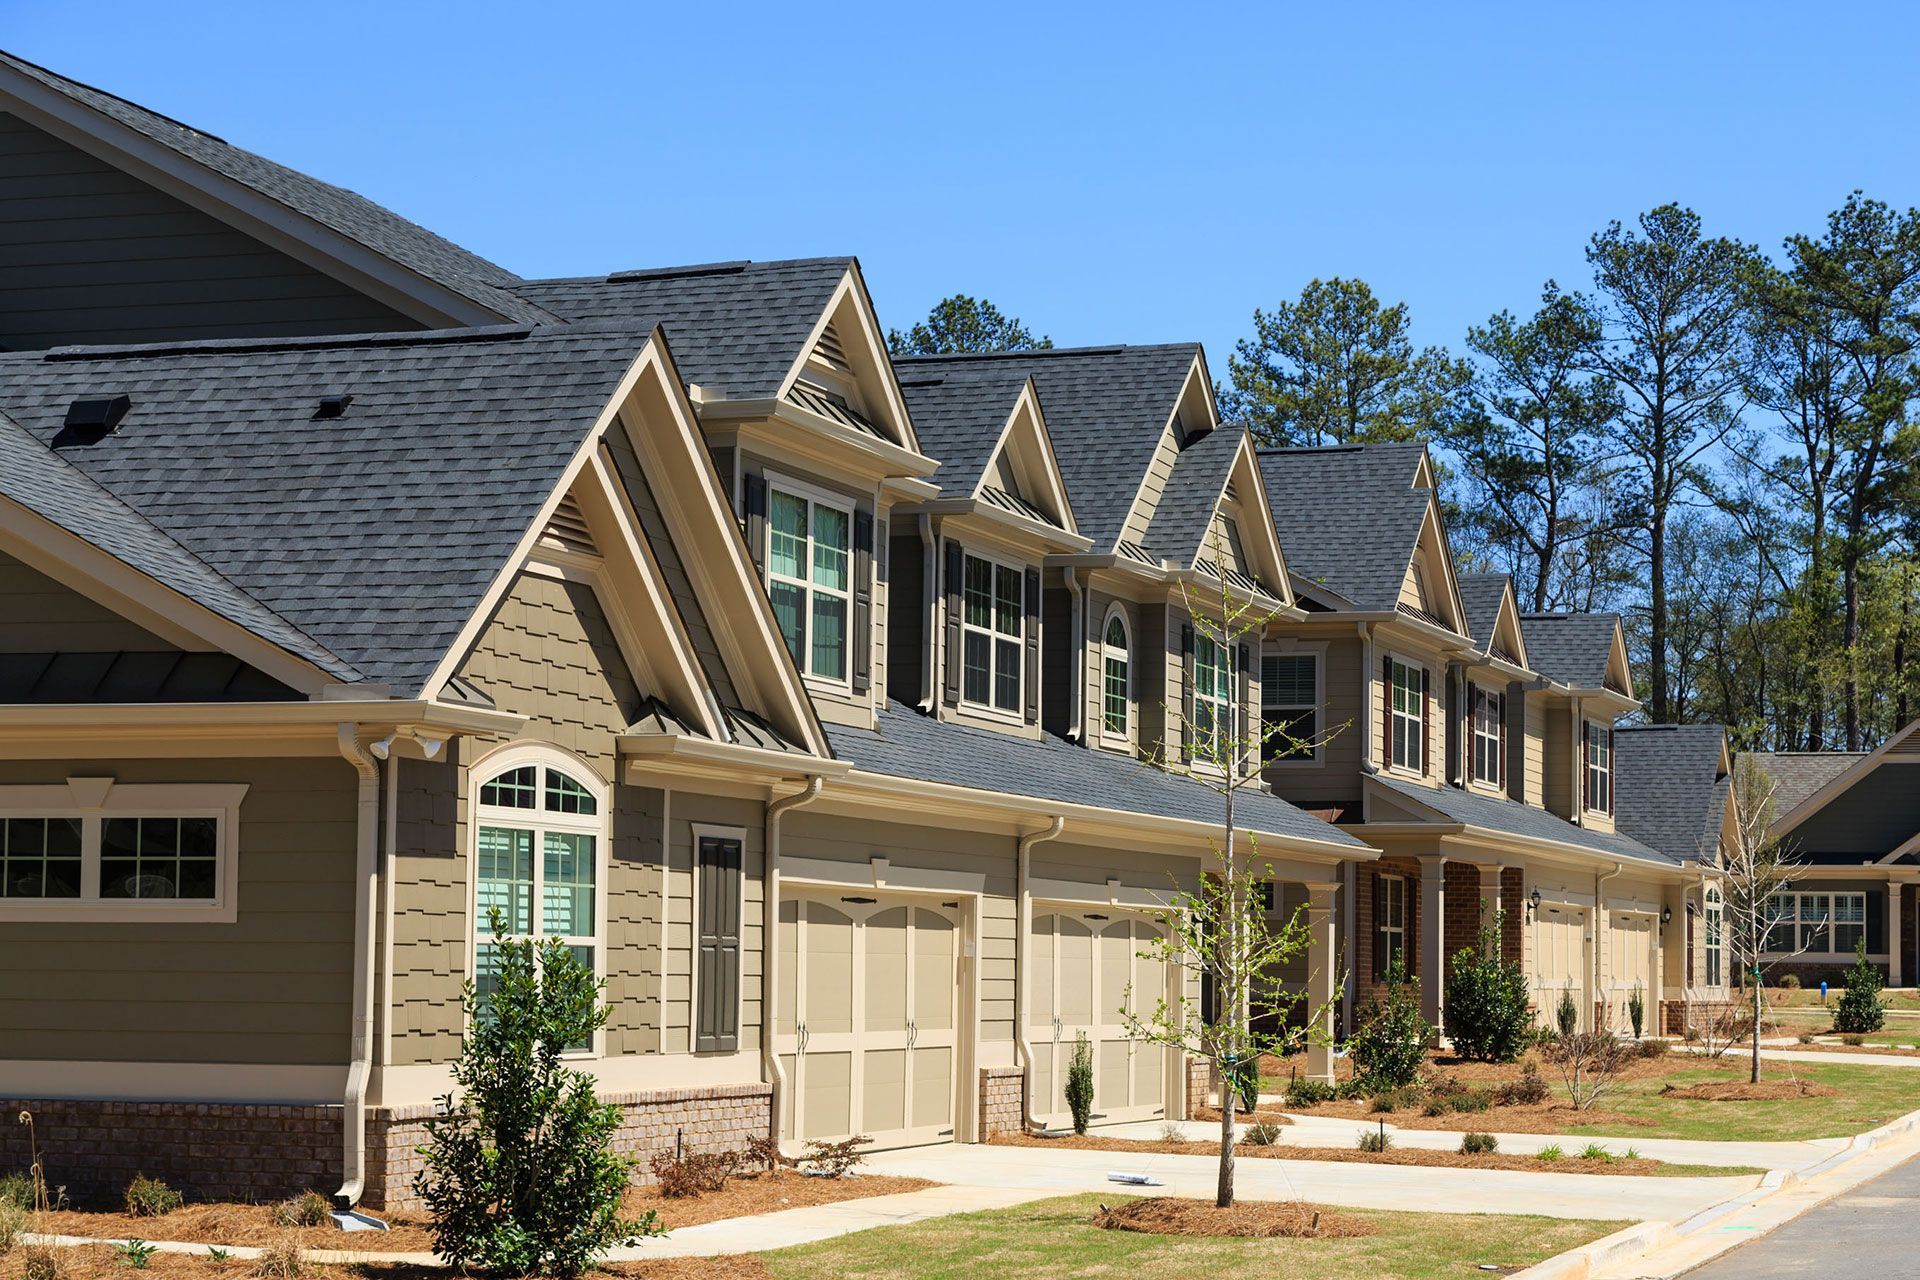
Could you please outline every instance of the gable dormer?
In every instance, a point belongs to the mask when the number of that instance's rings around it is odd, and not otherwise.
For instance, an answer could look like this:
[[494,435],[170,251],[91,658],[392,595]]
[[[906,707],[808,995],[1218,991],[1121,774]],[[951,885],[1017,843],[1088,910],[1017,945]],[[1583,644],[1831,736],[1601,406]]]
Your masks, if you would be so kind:
[[863,432],[898,448],[917,453],[920,447],[885,348],[882,333],[856,262],[834,290],[779,392],[785,401],[834,424]]
[[1426,510],[1402,579],[1396,603],[1396,610],[1463,636],[1469,631],[1436,494],[1429,490]]
[[975,497],[1046,526],[1077,535],[1076,525],[1033,382],[1029,377],[1022,388],[1000,436],[973,492]]

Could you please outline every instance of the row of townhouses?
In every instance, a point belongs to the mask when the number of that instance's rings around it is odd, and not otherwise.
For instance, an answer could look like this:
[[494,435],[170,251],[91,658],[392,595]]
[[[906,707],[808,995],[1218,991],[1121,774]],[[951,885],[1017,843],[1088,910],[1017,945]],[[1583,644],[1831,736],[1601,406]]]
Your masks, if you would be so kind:
[[[1436,1023],[1446,959],[1495,919],[1545,1018],[1571,992],[1583,1025],[1622,1028],[1636,991],[1662,1025],[1727,994],[1715,861],[1733,819],[1725,736],[1715,727],[1616,727],[1637,706],[1617,618],[1521,612],[1505,577],[1457,572],[1429,458],[1420,446],[1262,450],[1218,416],[1206,354],[1194,343],[892,360],[855,259],[728,263],[525,280],[358,196],[22,60],[0,58],[0,1100],[32,1110],[55,1178],[79,1190],[148,1171],[211,1195],[314,1186],[375,1207],[406,1204],[422,1133],[463,1037],[463,983],[488,981],[494,910],[511,936],[561,939],[604,979],[612,1019],[577,1058],[627,1111],[629,1147],[869,1135],[877,1145],[978,1141],[1061,1117],[1066,1056],[1082,1032],[1094,1043],[1100,1121],[1182,1116],[1205,1098],[1205,1073],[1176,1053],[1128,1040],[1123,1005],[1200,998],[1197,982],[1142,957],[1163,906],[1216,865],[1221,797],[1180,769],[1188,727],[1287,725],[1237,801],[1237,826],[1256,838],[1275,914],[1307,913],[1314,941],[1287,980],[1344,1025],[1400,953]],[[1827,894],[1829,952],[1862,930],[1898,978],[1900,897],[1885,866]],[[1228,591],[1261,607],[1260,631],[1224,646],[1192,620]],[[0,1127],[0,1165],[25,1159],[12,1124]]]

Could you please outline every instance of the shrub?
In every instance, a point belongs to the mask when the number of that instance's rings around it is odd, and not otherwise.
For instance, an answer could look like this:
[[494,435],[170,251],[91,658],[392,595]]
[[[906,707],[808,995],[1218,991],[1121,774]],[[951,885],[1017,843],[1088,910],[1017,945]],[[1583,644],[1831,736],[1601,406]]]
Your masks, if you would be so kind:
[[130,1238],[117,1245],[116,1249],[122,1261],[132,1269],[145,1270],[157,1250],[155,1246],[139,1238]]
[[60,1249],[43,1245],[29,1245],[21,1248],[22,1261],[21,1280],[65,1280],[69,1273],[65,1255]]
[[1579,1159],[1592,1161],[1610,1162],[1614,1157],[1598,1142],[1589,1144],[1581,1151]]
[[1562,1036],[1547,1052],[1548,1058],[1558,1067],[1574,1110],[1587,1110],[1616,1083],[1618,1074],[1629,1058],[1631,1051],[1619,1040],[1606,1032],[1585,1032]]
[[1257,1122],[1248,1126],[1245,1132],[1245,1141],[1252,1145],[1267,1147],[1280,1145],[1285,1133],[1284,1126],[1268,1122]]
[[1643,990],[1636,987],[1628,999],[1627,1010],[1633,1038],[1637,1040],[1643,1035],[1645,1015],[1645,999]]
[[17,1173],[0,1176],[0,1204],[10,1204],[22,1210],[32,1210],[34,1206],[34,1184],[31,1175]]
[[722,1190],[728,1178],[736,1172],[744,1160],[743,1152],[718,1152],[696,1153],[677,1156],[671,1151],[663,1151],[652,1157],[648,1168],[656,1181],[661,1195],[666,1198],[690,1198]]
[[10,1252],[18,1242],[20,1235],[26,1230],[27,1210],[10,1200],[0,1200],[0,1256],[4,1256]]
[[1564,1155],[1563,1149],[1557,1144],[1549,1144],[1536,1151],[1536,1159],[1547,1162],[1553,1162],[1562,1159]]
[[1856,946],[1856,960],[1846,974],[1844,991],[1834,1008],[1833,1019],[1835,1030],[1843,1034],[1861,1034],[1881,1030],[1885,1023],[1886,1007],[1881,994],[1883,984],[1879,970],[1866,960],[1865,942],[1863,938]]
[[1798,975],[1789,973],[1779,979],[1778,986],[1784,990],[1801,990],[1802,982]]
[[1388,1090],[1375,1095],[1369,1102],[1369,1111],[1378,1114],[1392,1114],[1401,1100],[1399,1090]]
[[1065,1085],[1065,1098],[1072,1117],[1072,1126],[1075,1133],[1081,1135],[1086,1134],[1091,1115],[1094,1095],[1093,1061],[1090,1040],[1082,1031],[1077,1037],[1068,1069]]
[[1468,1132],[1463,1135],[1459,1149],[1462,1154],[1472,1155],[1481,1154],[1492,1154],[1497,1151],[1498,1141],[1494,1134],[1479,1132]]
[[1449,1109],[1447,1100],[1440,1097],[1433,1097],[1426,1102],[1422,1110],[1423,1115],[1430,1118],[1446,1115]]
[[1322,1081],[1308,1078],[1294,1079],[1289,1085],[1287,1092],[1287,1100],[1289,1104],[1298,1107],[1311,1107],[1334,1100],[1336,1096],[1336,1086]]
[[1444,1023],[1454,1052],[1469,1060],[1507,1062],[1516,1059],[1526,1047],[1531,1026],[1529,984],[1521,964],[1504,959],[1500,953],[1500,920],[1497,915],[1493,926],[1481,929],[1476,946],[1462,949],[1454,958],[1445,986]]
[[1179,1122],[1168,1120],[1161,1123],[1158,1130],[1158,1137],[1162,1142],[1171,1143],[1185,1141],[1185,1136],[1183,1128]]
[[1651,1038],[1638,1042],[1637,1051],[1640,1058],[1652,1060],[1665,1056],[1670,1051],[1670,1042],[1661,1038]]
[[1389,966],[1385,991],[1379,998],[1371,998],[1357,1019],[1357,1029],[1347,1044],[1357,1072],[1373,1088],[1393,1088],[1412,1084],[1425,1060],[1425,1050],[1434,1030],[1420,1014],[1418,981],[1407,976],[1402,959],[1396,955]]
[[1571,990],[1563,990],[1558,1003],[1555,1017],[1559,1035],[1563,1037],[1573,1034],[1578,1026],[1579,1011]]
[[767,1134],[755,1134],[747,1138],[743,1163],[745,1167],[770,1173],[786,1162],[780,1153],[777,1140]]
[[1382,1128],[1375,1130],[1364,1130],[1358,1135],[1357,1148],[1360,1152],[1375,1154],[1384,1153],[1392,1146],[1392,1137]]
[[257,1262],[254,1274],[267,1280],[299,1280],[308,1270],[303,1248],[296,1236],[286,1235],[263,1247]]
[[124,1194],[125,1211],[130,1217],[158,1217],[182,1207],[183,1196],[162,1180],[136,1176],[128,1185]]
[[1501,1083],[1494,1089],[1494,1100],[1501,1105],[1538,1105],[1548,1100],[1549,1089],[1534,1063],[1530,1061],[1524,1065],[1521,1076],[1516,1080]]
[[1852,1047],[1861,1047],[1866,1043],[1866,1039],[1864,1035],[1859,1033],[1849,1033],[1841,1037],[1842,1043],[1847,1046]]
[[[570,1069],[561,1057],[568,1046],[587,1043],[608,1018],[599,983],[562,942],[494,941],[495,987],[483,1001],[470,981],[463,996],[470,1027],[452,1071],[461,1106],[450,1093],[442,1101],[442,1114],[428,1120],[425,1165],[414,1183],[433,1216],[434,1249],[456,1267],[514,1276],[546,1274],[572,1280],[610,1248],[662,1233],[654,1214],[630,1221],[620,1211],[633,1163],[611,1149],[623,1113],[595,1098],[593,1077]],[[505,921],[495,912],[491,919],[494,940],[505,932]]]
[[872,1142],[871,1137],[856,1135],[837,1142],[818,1140],[810,1142],[806,1153],[799,1162],[803,1170],[827,1177],[838,1178],[846,1175],[863,1162],[864,1156],[859,1148]]
[[1805,1045],[1813,1044],[1815,1041],[1815,1036],[1810,1032],[1801,1032],[1798,1037],[1798,1043]]
[[209,1246],[207,1252],[208,1259],[217,1264],[224,1264],[232,1259],[231,1250],[217,1246]]
[[1488,1091],[1477,1090],[1468,1090],[1452,1095],[1446,1099],[1448,1109],[1455,1113],[1484,1113],[1490,1109],[1492,1102],[1492,1096]]
[[296,1196],[274,1205],[273,1218],[277,1225],[290,1228],[319,1227],[329,1222],[331,1215],[331,1203],[326,1197],[313,1190],[308,1190]]

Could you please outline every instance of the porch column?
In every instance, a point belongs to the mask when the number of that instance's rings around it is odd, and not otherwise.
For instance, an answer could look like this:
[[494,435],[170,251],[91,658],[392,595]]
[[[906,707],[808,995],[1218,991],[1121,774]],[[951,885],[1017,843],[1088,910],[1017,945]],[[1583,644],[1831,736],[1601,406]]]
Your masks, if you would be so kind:
[[[1478,867],[1480,902],[1479,917],[1482,927],[1492,928],[1501,915],[1503,907],[1501,898],[1503,867],[1497,864],[1489,865],[1482,864]],[[1501,943],[1496,942],[1497,949]]]
[[1419,967],[1422,1015],[1436,1030],[1436,1038],[1442,1035],[1442,1012],[1446,947],[1445,926],[1445,858],[1441,856],[1424,856],[1419,859],[1421,867],[1420,889],[1421,903],[1418,925]]
[[1338,974],[1337,923],[1335,895],[1339,885],[1333,882],[1315,883],[1306,883],[1308,895],[1307,921],[1309,934],[1307,1005],[1312,1027],[1318,1037],[1307,1049],[1307,1074],[1309,1078],[1330,1083],[1334,1080],[1334,1062],[1332,1040]]
[[1892,880],[1888,885],[1887,904],[1887,941],[1889,962],[1888,983],[1890,987],[1904,986],[1903,946],[1901,932],[1904,883]]

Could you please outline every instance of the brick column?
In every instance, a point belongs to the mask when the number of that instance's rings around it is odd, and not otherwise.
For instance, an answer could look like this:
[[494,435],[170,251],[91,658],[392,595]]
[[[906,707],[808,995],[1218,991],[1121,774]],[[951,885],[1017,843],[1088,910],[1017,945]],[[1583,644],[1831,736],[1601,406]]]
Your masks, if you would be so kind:
[[1418,935],[1422,1015],[1436,1030],[1436,1037],[1443,1034],[1442,1015],[1446,937],[1445,922],[1445,858],[1438,856],[1422,856],[1420,860],[1420,911]]
[[1307,1074],[1309,1078],[1330,1083],[1334,1080],[1333,1049],[1331,1040],[1337,973],[1335,897],[1338,883],[1328,882],[1306,884],[1309,898],[1307,915],[1309,934],[1307,1007],[1318,1037],[1310,1042],[1307,1052]]

